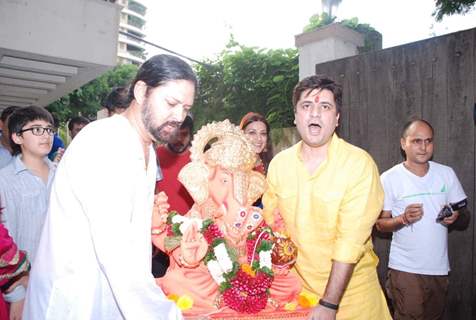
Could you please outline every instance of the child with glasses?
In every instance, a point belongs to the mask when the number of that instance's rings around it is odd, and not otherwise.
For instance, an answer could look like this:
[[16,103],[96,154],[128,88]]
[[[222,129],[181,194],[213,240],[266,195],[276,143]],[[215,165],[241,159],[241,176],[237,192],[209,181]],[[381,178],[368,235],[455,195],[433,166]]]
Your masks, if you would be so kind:
[[46,109],[32,106],[19,109],[10,115],[8,123],[9,141],[14,157],[5,168],[0,169],[0,197],[3,209],[1,219],[20,249],[26,251],[30,261],[34,261],[36,251],[45,217],[47,212],[49,192],[55,169],[55,165],[47,157],[52,147],[54,131],[52,116]]

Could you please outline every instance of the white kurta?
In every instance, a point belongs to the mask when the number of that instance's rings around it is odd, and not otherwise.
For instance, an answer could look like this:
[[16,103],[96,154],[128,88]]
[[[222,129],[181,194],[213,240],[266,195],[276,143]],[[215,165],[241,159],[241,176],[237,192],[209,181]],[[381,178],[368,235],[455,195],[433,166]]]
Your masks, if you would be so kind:
[[141,144],[138,135],[125,117],[119,115],[92,123],[81,131],[68,148],[58,167],[52,188],[49,209],[33,268],[31,272],[24,314],[25,320],[58,319],[65,320],[110,319],[182,319],[181,314],[173,302],[167,300],[160,288],[156,285],[151,272],[151,216],[156,175],[156,162],[154,150],[150,148],[148,167],[146,168]]

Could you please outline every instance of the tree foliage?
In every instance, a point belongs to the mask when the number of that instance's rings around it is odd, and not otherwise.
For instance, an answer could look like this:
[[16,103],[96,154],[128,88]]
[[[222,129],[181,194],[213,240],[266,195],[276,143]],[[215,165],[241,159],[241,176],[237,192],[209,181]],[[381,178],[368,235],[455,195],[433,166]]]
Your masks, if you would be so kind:
[[331,16],[326,12],[324,12],[320,14],[316,14],[312,15],[309,19],[309,23],[303,28],[303,32],[310,32],[315,30],[321,27],[328,25],[332,23],[336,20],[336,16]]
[[441,21],[444,16],[456,14],[464,14],[468,12],[473,8],[476,3],[476,0],[436,0],[436,7],[433,13],[434,17],[435,16],[437,21]]
[[234,123],[238,124],[243,115],[250,111],[261,113],[266,117],[272,127],[281,127],[291,126],[293,121],[292,92],[294,86],[298,80],[298,57],[296,49],[289,49],[269,50],[243,46],[231,39],[227,47],[217,59],[207,61],[207,65],[196,65],[195,69],[200,82],[199,93],[194,105],[194,118],[197,129],[207,122],[222,120],[227,118]]
[[382,49],[382,35],[370,25],[365,23],[359,23],[358,17],[354,17],[349,19],[345,19],[339,22],[342,25],[362,34],[364,37],[364,47],[358,49],[360,53],[361,53]]
[[94,120],[97,112],[101,109],[102,102],[109,93],[113,87],[122,86],[126,86],[133,78],[137,71],[137,66],[128,64],[118,66],[92,81],[84,85],[78,89],[47,106],[48,110],[57,116],[61,123],[65,123],[71,118],[75,116],[82,115]]

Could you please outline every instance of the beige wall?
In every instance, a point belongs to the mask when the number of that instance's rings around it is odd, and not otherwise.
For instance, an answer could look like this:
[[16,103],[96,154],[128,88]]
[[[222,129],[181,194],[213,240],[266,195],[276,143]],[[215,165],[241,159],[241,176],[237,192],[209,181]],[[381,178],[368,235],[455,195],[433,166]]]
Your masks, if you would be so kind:
[[357,48],[364,45],[364,37],[360,34],[348,28],[342,26],[339,24],[335,23],[315,30],[295,36],[295,44],[299,51],[299,79],[315,74],[315,65],[321,63],[359,54]]

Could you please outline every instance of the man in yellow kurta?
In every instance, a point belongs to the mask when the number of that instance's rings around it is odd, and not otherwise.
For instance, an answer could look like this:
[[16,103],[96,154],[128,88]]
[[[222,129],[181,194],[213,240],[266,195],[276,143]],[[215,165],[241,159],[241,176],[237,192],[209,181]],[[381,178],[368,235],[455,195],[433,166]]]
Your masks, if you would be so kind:
[[372,228],[382,208],[383,202],[383,193],[377,168],[372,158],[365,151],[342,140],[335,133],[339,118],[342,101],[342,88],[331,80],[318,76],[311,76],[300,81],[294,89],[293,100],[296,127],[303,141],[280,153],[271,162],[268,172],[268,189],[263,198],[265,216],[271,224],[276,209],[280,212],[289,233],[299,249],[298,257],[295,267],[296,271],[301,278],[305,289],[318,295],[319,303],[310,315],[308,319],[345,319],[380,320],[391,319],[385,299],[378,281],[376,270],[378,259],[374,252],[370,236]]

